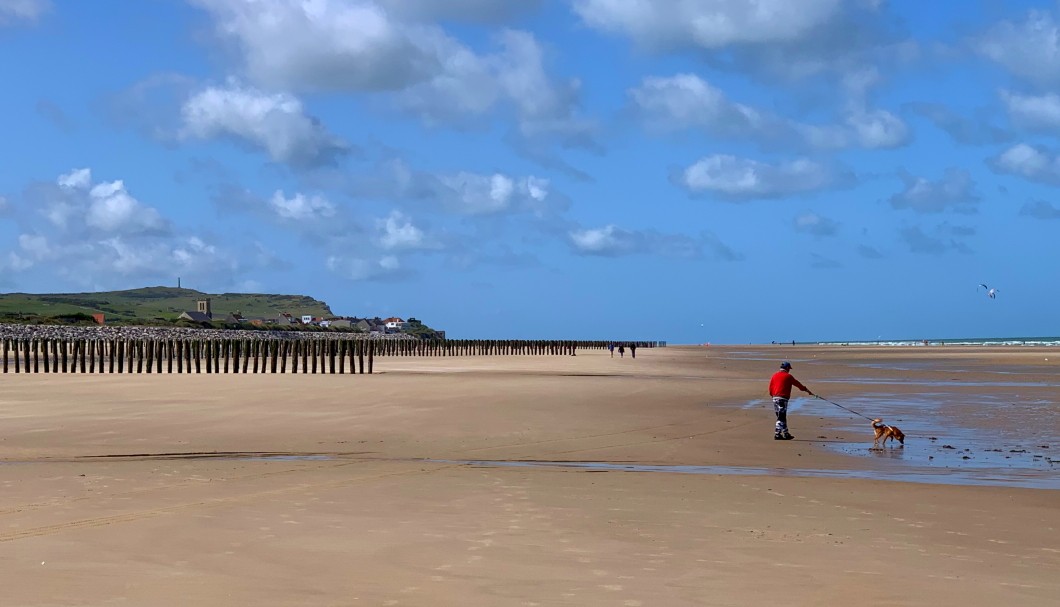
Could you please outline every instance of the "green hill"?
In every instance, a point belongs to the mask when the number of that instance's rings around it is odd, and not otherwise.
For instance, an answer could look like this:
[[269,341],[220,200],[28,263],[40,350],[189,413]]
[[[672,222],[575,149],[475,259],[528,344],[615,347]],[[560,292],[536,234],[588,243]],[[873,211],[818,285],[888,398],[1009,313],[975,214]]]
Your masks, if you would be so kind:
[[77,314],[105,313],[108,323],[119,322],[164,320],[171,321],[184,311],[195,310],[197,300],[210,298],[214,319],[222,319],[230,313],[237,312],[248,318],[261,317],[273,317],[284,312],[299,317],[306,314],[327,317],[334,315],[326,303],[307,296],[293,295],[228,293],[208,294],[196,290],[158,286],[121,291],[55,294],[36,294],[18,293],[0,294],[0,321],[16,319],[20,317],[52,317]]

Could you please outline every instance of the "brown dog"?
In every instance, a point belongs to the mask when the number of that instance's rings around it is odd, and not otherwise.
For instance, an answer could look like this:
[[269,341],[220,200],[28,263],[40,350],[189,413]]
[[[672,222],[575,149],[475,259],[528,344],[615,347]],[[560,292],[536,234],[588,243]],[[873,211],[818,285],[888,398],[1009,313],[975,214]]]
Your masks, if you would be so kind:
[[872,426],[874,430],[874,447],[883,446],[879,444],[881,437],[884,446],[887,440],[891,438],[892,442],[896,439],[904,446],[904,435],[900,429],[894,426],[887,425],[883,423],[881,418],[872,419]]

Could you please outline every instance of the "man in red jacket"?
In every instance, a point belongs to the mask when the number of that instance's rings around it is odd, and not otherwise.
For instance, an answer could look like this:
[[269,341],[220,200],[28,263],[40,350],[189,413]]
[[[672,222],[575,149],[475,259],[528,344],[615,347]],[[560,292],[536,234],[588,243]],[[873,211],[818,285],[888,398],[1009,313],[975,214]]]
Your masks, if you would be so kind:
[[790,440],[795,437],[789,433],[787,425],[787,406],[790,398],[792,385],[813,396],[812,392],[790,374],[791,364],[785,360],[780,366],[780,370],[772,375],[769,385],[769,393],[772,398],[776,419],[774,440]]

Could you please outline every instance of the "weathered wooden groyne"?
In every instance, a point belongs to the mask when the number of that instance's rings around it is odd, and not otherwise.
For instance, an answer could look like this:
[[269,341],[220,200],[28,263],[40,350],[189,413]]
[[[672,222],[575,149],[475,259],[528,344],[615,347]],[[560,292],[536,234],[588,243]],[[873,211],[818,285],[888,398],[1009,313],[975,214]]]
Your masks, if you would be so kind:
[[421,340],[413,338],[374,338],[351,334],[326,334],[322,333],[188,330],[184,329],[124,328],[120,331],[86,333],[83,328],[48,327],[39,332],[19,327],[15,336],[1,326],[2,373],[79,373],[83,374],[142,373],[196,373],[219,374],[236,373],[371,374],[377,357],[408,356],[552,355],[576,355],[578,349],[603,349],[610,343],[634,344],[638,347],[655,347],[663,344],[656,342],[566,341],[562,340]]

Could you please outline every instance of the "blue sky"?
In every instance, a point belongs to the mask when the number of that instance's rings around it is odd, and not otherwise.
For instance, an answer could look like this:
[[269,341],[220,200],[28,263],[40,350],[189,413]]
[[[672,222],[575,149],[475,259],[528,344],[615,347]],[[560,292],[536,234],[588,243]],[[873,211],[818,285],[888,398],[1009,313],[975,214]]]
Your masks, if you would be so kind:
[[[177,284],[207,292],[275,292],[314,295],[341,315],[415,317],[458,338],[644,339],[702,343],[1055,335],[1060,167],[1060,4],[1052,1],[697,0],[0,0],[0,150],[0,291],[75,292]],[[979,282],[999,289],[989,300]]]

